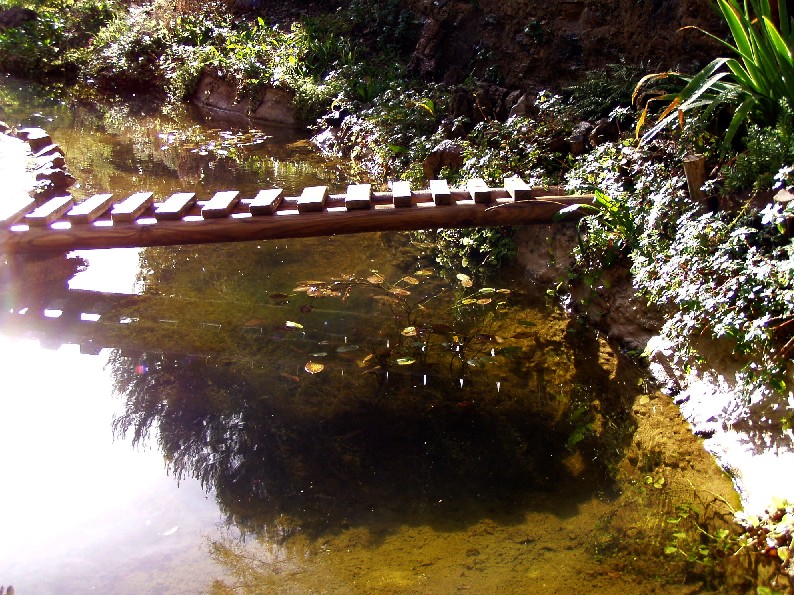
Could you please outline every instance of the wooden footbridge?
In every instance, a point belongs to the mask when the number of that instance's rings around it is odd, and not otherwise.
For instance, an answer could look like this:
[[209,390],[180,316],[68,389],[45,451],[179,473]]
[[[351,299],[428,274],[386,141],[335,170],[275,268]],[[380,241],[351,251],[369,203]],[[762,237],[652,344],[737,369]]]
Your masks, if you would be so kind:
[[471,180],[465,189],[451,189],[445,180],[432,180],[428,189],[413,192],[407,182],[392,182],[390,192],[373,192],[369,184],[349,185],[345,194],[330,194],[326,186],[307,187],[296,197],[286,197],[281,189],[260,190],[254,197],[242,197],[238,191],[217,192],[206,200],[199,200],[193,192],[178,192],[157,203],[151,192],[141,192],[117,200],[112,194],[98,194],[76,204],[72,196],[58,196],[40,205],[27,195],[0,198],[0,252],[13,253],[38,252],[63,252],[78,249],[133,247],[275,239],[383,231],[496,226],[551,222],[561,209],[576,203],[592,203],[590,195],[564,196],[559,189],[531,187],[518,178],[508,178],[503,188],[490,188],[481,180]]

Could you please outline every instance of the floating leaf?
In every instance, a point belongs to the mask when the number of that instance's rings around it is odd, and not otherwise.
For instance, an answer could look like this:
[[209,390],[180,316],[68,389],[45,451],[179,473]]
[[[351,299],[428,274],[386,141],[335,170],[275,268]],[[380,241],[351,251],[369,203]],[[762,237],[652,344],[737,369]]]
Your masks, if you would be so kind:
[[365,279],[370,283],[376,285],[382,284],[385,280],[384,277],[379,274],[376,273],[366,278],[368,279]]
[[285,326],[288,328],[302,329],[305,327],[301,324],[293,321],[286,321]]
[[354,351],[359,349],[359,346],[354,344],[349,344],[351,345],[344,345],[340,346],[335,350],[339,353],[345,353]]
[[396,363],[399,365],[410,365],[416,362],[415,358],[407,357],[397,358]]
[[327,357],[328,353],[326,352],[320,352],[316,353],[312,353],[311,356],[312,357],[318,358]]
[[497,292],[499,293],[506,294],[510,294],[512,290],[508,289],[498,289]]
[[421,270],[417,271],[413,274],[419,276],[429,276],[433,275],[434,271],[431,269],[423,269]]
[[481,288],[479,291],[479,293],[484,294],[488,294],[496,292],[497,291],[493,288],[487,287],[489,288]]
[[393,288],[389,290],[392,294],[400,296],[408,296],[412,294],[408,291],[400,288]]
[[309,286],[301,285],[296,287],[292,290],[295,292],[306,292],[310,289],[312,289]]
[[472,298],[466,298],[461,301],[462,304],[466,305],[476,303],[474,302],[478,301]]
[[406,276],[401,280],[411,285],[415,285],[419,284],[419,280],[415,278],[410,276]]
[[410,326],[405,328],[400,333],[404,336],[415,336],[417,335],[417,331],[415,327],[414,326]]
[[486,305],[492,302],[492,299],[490,298],[483,298],[476,300],[477,304],[484,305]]
[[460,281],[462,286],[466,288],[470,287],[474,284],[473,283],[471,279],[468,275],[461,273],[456,274],[456,278]]
[[324,370],[325,366],[321,363],[309,361],[306,364],[304,368],[307,373],[312,374],[316,374],[321,372]]

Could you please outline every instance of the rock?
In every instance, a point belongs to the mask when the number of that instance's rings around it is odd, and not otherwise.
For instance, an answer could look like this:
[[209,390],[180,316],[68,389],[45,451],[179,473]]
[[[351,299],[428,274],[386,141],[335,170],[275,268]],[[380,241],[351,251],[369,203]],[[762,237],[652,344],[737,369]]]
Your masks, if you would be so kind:
[[18,27],[26,22],[32,21],[38,19],[38,14],[31,9],[15,6],[0,12],[0,30],[4,30],[8,28],[13,28]]
[[578,155],[586,152],[589,148],[589,136],[593,128],[593,124],[584,120],[578,124],[573,130],[570,136],[566,139],[570,146],[570,153],[574,155]]
[[47,192],[53,191],[58,192],[65,190],[72,186],[76,181],[74,177],[62,168],[54,168],[44,167],[36,170],[36,181],[44,183],[40,186]]
[[[529,115],[529,108],[530,102],[526,95],[527,94],[520,94],[510,107],[509,117],[513,117],[520,116],[524,117]],[[517,91],[508,95],[508,100],[516,93],[520,93]]]
[[436,61],[439,47],[444,39],[445,34],[441,24],[436,18],[429,18],[425,22],[409,65],[409,69],[414,71],[421,75],[426,76],[432,74],[436,68]]
[[448,167],[455,169],[462,167],[463,163],[463,146],[450,140],[445,140],[435,147],[424,161],[423,166],[424,175],[426,180],[435,179],[438,175],[443,167]]
[[17,136],[22,140],[28,143],[33,153],[36,153],[53,144],[51,138],[46,131],[40,128],[26,128],[18,131]]
[[620,129],[617,123],[607,118],[604,118],[596,122],[592,130],[589,135],[590,146],[595,147],[606,142],[612,142],[617,141],[620,137]]

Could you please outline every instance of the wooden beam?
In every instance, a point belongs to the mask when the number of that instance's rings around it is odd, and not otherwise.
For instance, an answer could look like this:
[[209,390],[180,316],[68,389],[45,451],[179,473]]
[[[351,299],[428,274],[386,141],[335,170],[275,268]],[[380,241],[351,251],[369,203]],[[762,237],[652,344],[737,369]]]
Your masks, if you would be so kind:
[[412,205],[412,193],[409,181],[395,181],[391,183],[392,189],[392,195],[393,205],[398,208],[411,207]]
[[154,215],[157,220],[176,220],[181,219],[184,214],[196,203],[196,197],[195,193],[189,192],[184,193],[176,193],[171,196],[164,202],[159,205],[156,209]]
[[297,205],[299,213],[304,213],[322,211],[325,205],[326,200],[328,196],[328,186],[316,186],[312,187],[305,187]]
[[65,196],[55,197],[25,216],[25,221],[28,225],[35,226],[45,226],[51,224],[72,207],[74,203],[72,196]]
[[446,180],[442,179],[443,180],[429,180],[429,187],[434,203],[439,206],[452,204],[452,196]]
[[72,208],[66,215],[69,221],[76,224],[86,224],[93,221],[103,214],[109,209],[112,202],[112,194],[99,194],[91,197]]
[[[551,222],[558,211],[568,205],[591,201],[589,197],[576,196],[515,202],[503,190],[493,190],[494,199],[490,205],[478,204],[466,199],[451,206],[438,206],[429,200],[415,204],[412,208],[397,208],[390,204],[375,205],[370,209],[349,211],[343,208],[299,214],[294,211],[278,211],[270,217],[252,216],[249,212],[239,211],[226,218],[214,219],[193,218],[175,221],[161,220],[143,226],[135,222],[108,225],[90,224],[63,229],[20,226],[0,231],[0,250],[7,252],[54,252],[78,249],[170,245],[306,237],[379,231],[498,226]],[[454,191],[455,196],[468,197],[468,193]]]
[[372,195],[371,184],[356,184],[348,186],[345,198],[345,206],[348,210],[355,209],[367,209],[371,207],[371,201]]
[[130,222],[133,221],[153,204],[153,192],[140,192],[132,195],[120,203],[115,204],[111,212],[111,218],[114,223]]
[[270,215],[274,214],[284,199],[283,193],[283,189],[279,188],[272,189],[260,190],[256,196],[249,204],[249,212],[253,215],[257,216],[264,215]]
[[240,199],[238,191],[222,191],[217,193],[202,207],[201,214],[203,218],[219,218],[229,216]]

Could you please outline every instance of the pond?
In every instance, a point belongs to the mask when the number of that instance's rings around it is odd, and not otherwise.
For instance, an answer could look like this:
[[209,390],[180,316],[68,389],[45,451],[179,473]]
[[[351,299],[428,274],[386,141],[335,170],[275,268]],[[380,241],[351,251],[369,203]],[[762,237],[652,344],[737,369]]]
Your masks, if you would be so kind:
[[[663,555],[677,503],[694,501],[692,480],[734,499],[726,482],[676,415],[668,399],[650,391],[642,370],[603,337],[570,319],[517,270],[503,269],[494,278],[436,267],[432,247],[405,233],[391,233],[282,241],[85,252],[64,256],[7,258],[2,270],[0,441],[4,495],[0,518],[0,583],[14,583],[17,593],[260,593],[645,592],[688,593],[710,577],[691,574],[678,558]],[[6,122],[45,127],[65,150],[79,199],[100,190],[124,194],[147,189],[162,197],[180,189],[204,195],[232,188],[251,195],[259,188],[281,186],[289,194],[314,183],[342,189],[349,181],[341,168],[318,157],[304,140],[284,130],[235,130],[181,109],[160,112],[133,97],[99,106],[56,96],[9,79],[0,88]]]

